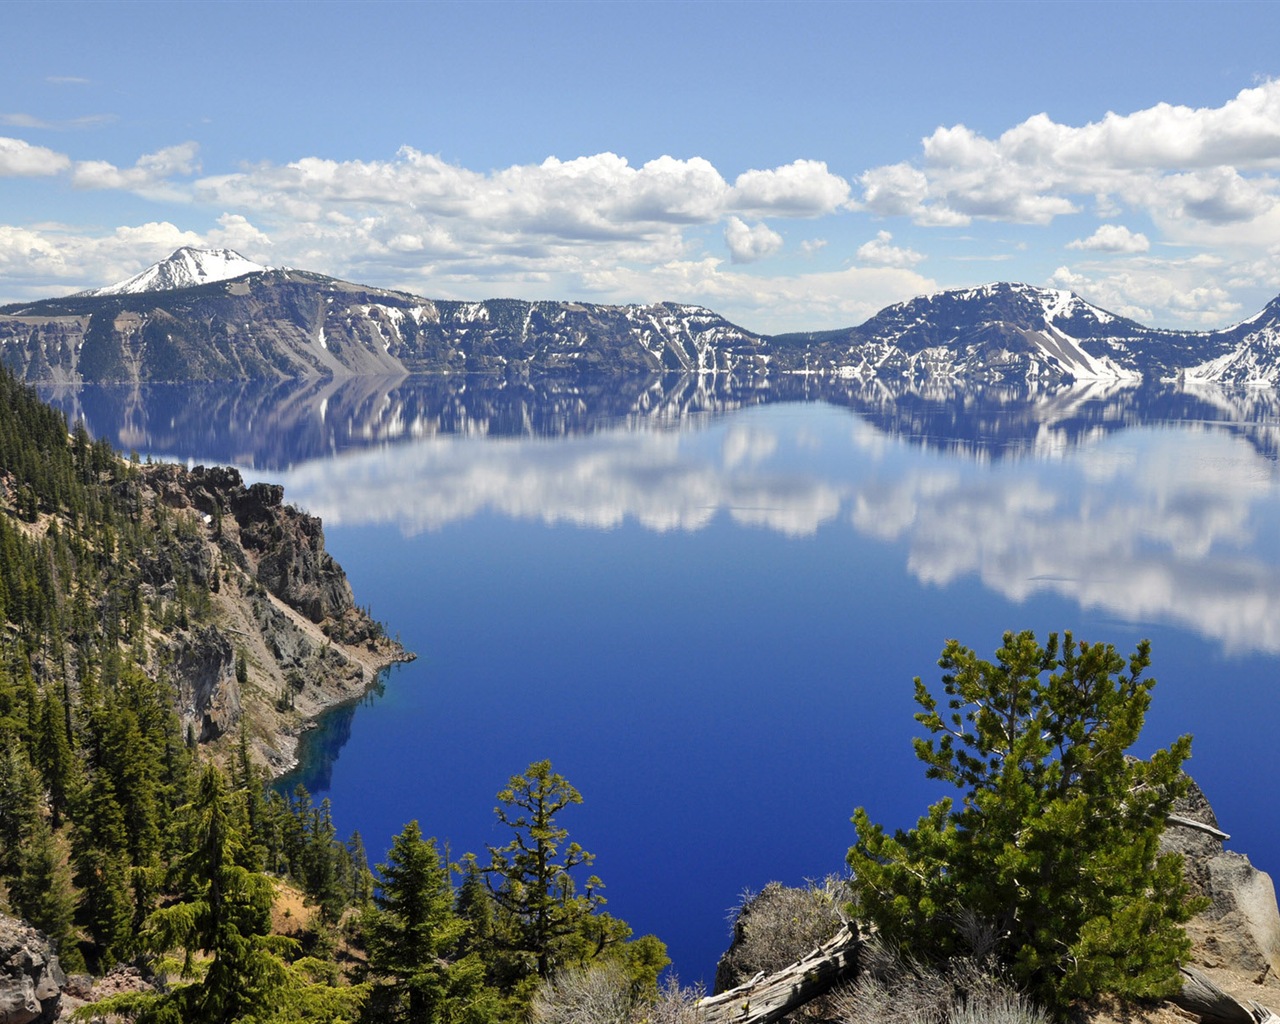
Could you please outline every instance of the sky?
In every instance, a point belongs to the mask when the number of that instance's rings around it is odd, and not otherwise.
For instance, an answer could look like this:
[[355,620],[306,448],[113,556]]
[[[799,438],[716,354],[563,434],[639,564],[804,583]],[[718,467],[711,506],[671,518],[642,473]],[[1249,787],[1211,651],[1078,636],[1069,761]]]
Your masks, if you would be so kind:
[[706,305],[747,329],[769,333],[854,326],[888,304],[933,291],[1003,280],[1072,290],[1096,305],[1155,326],[1214,329],[1251,316],[1280,292],[1280,8],[1272,3],[728,3],[377,3],[26,3],[3,4],[4,61],[0,66],[0,303],[62,295],[126,278],[183,245],[227,246],[254,260],[444,299],[515,298]]

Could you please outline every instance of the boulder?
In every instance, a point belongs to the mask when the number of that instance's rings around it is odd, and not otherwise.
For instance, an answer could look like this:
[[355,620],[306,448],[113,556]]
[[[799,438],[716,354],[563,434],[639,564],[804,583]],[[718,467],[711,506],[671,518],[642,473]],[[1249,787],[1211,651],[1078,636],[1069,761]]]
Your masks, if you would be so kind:
[[[1280,977],[1280,914],[1271,877],[1253,866],[1246,855],[1224,849],[1222,840],[1211,834],[1171,822],[1162,839],[1162,852],[1180,852],[1184,857],[1186,876],[1194,893],[1208,898],[1211,906],[1186,926],[1195,946],[1196,958],[1208,968],[1223,968],[1259,979]],[[1217,828],[1216,816],[1200,788],[1192,781],[1188,792],[1173,809],[1176,816]]]
[[46,1024],[55,1020],[60,1012],[61,989],[66,980],[52,945],[45,935],[22,921],[5,915],[0,915],[0,1024]]

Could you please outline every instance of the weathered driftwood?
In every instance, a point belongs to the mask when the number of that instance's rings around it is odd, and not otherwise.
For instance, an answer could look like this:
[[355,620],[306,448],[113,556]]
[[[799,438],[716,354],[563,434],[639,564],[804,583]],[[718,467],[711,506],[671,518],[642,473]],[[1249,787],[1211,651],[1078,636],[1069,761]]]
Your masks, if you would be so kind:
[[1165,816],[1166,825],[1180,826],[1202,832],[1224,842],[1230,839],[1229,834],[1203,822],[1172,813]]
[[1280,1024],[1280,1016],[1255,1002],[1245,1005],[1226,993],[1200,972],[1192,968],[1183,967],[1181,971],[1183,978],[1182,992],[1171,1000],[1182,1008],[1199,1015],[1203,1024]]
[[861,940],[849,925],[843,925],[835,936],[806,956],[788,967],[771,975],[760,974],[743,984],[719,994],[702,999],[698,1004],[700,1018],[708,1024],[771,1024],[800,1006],[816,998],[856,973]]

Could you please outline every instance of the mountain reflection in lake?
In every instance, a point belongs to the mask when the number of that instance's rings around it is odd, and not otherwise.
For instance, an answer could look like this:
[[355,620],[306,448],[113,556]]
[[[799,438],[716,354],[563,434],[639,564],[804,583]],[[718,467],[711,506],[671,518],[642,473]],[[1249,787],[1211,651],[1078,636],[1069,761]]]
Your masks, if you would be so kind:
[[1280,410],[1274,393],[1075,387],[1040,393],[901,390],[791,378],[766,389],[687,379],[550,387],[439,377],[435,379],[87,390],[50,395],[96,433],[132,449],[199,461],[227,461],[286,484],[286,498],[324,517],[330,549],[349,571],[357,597],[422,657],[392,675],[381,698],[349,711],[329,744],[318,743],[306,782],[332,797],[340,829],[358,828],[376,852],[412,817],[459,852],[503,841],[492,825],[493,794],[529,761],[548,756],[583,792],[587,803],[565,824],[594,853],[614,913],[668,941],[683,979],[708,978],[727,937],[724,914],[743,889],[840,870],[856,803],[892,826],[905,826],[944,790],[925,781],[911,754],[911,676],[936,677],[933,660],[951,635],[989,655],[1004,629],[1067,630],[1129,650],[1143,636],[1152,638],[1158,686],[1143,749],[1194,733],[1196,774],[1240,848],[1265,870],[1280,870],[1280,826],[1263,780],[1274,777],[1280,708],[1273,691],[1280,648]]

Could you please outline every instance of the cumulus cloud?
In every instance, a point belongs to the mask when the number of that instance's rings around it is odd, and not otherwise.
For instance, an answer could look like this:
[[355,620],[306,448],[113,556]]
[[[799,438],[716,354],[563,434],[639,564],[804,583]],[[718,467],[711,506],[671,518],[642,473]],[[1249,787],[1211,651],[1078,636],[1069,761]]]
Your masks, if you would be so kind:
[[913,266],[926,259],[925,255],[908,248],[897,247],[892,244],[892,234],[885,230],[880,230],[875,238],[865,243],[858,248],[856,255],[860,263],[874,266],[908,268]]
[[170,182],[173,177],[190,175],[198,170],[198,144],[187,142],[141,156],[132,168],[122,169],[106,161],[85,161],[77,163],[72,173],[72,182],[77,187],[87,189],[110,189],[131,191],[157,198],[178,199],[185,197],[185,193],[176,189]]
[[750,226],[736,216],[731,216],[726,224],[724,235],[733,263],[742,264],[754,262],[777,252],[783,245],[783,237],[762,223]]
[[1122,225],[1103,224],[1087,239],[1077,239],[1067,244],[1067,249],[1115,253],[1138,253],[1150,251],[1150,243],[1145,234],[1132,232]]
[[286,214],[317,214],[365,206],[404,206],[420,214],[569,238],[635,237],[656,228],[713,223],[728,214],[810,217],[832,212],[848,200],[849,184],[815,161],[799,161],[777,169],[745,171],[731,187],[709,161],[697,157],[682,161],[666,155],[634,168],[625,158],[609,152],[564,161],[551,156],[538,165],[518,165],[484,174],[448,163],[441,158],[405,146],[392,161],[337,161],[308,157],[283,166],[268,165],[232,175],[208,177],[196,183],[195,195],[201,201]]
[[186,245],[218,244],[216,238],[181,229],[166,220],[120,227],[105,235],[90,235],[67,225],[50,224],[28,227],[0,225],[0,273],[9,291],[7,298],[44,298],[61,282],[65,291],[107,284],[129,276],[177,248]]
[[1070,289],[1109,311],[1155,326],[1173,323],[1208,329],[1225,327],[1238,319],[1243,309],[1227,282],[1235,272],[1235,267],[1212,255],[1199,254],[1181,259],[1137,259],[1120,263],[1108,263],[1075,268],[1059,267],[1047,281],[1050,286]]
[[795,275],[764,276],[729,270],[721,261],[707,257],[696,260],[675,260],[650,268],[602,267],[583,274],[585,288],[605,301],[630,302],[639,294],[683,295],[719,311],[747,327],[764,332],[778,332],[847,327],[864,321],[885,306],[937,290],[937,282],[908,268],[852,267],[836,271],[821,271]]
[[734,209],[759,215],[814,217],[834,212],[849,201],[851,188],[846,180],[830,172],[825,162],[809,160],[799,160],[774,170],[750,170],[738,176],[728,201]]
[[885,216],[909,216],[921,224],[963,224],[975,218],[1040,225],[1079,209],[1079,200],[1090,197],[1100,210],[1113,215],[1119,202],[1168,217],[1212,224],[1247,221],[1266,213],[1274,204],[1278,184],[1272,172],[1280,168],[1280,82],[1268,81],[1213,109],[1160,104],[1128,115],[1109,113],[1098,122],[1075,127],[1056,123],[1045,114],[1037,114],[991,140],[962,125],[940,127],[922,141],[920,160],[869,169],[861,175],[858,207]]
[[36,177],[54,175],[66,170],[71,164],[69,157],[44,147],[34,146],[20,139],[0,137],[0,177]]

